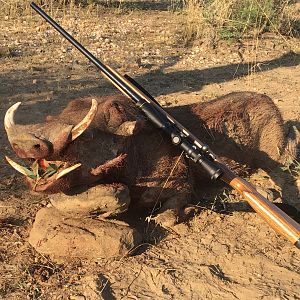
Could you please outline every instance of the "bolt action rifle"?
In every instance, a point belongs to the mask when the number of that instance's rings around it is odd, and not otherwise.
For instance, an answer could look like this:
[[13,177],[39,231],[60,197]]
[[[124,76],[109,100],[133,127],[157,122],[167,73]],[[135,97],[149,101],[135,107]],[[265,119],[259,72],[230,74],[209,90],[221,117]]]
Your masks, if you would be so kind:
[[211,151],[207,145],[203,143],[194,135],[167,113],[151,95],[128,75],[123,76],[109,66],[105,65],[100,61],[77,41],[38,6],[32,2],[31,7],[38,13],[74,46],[95,65],[100,69],[101,73],[119,89],[122,93],[133,101],[136,105],[146,116],[150,120],[170,137],[173,144],[182,149],[188,158],[202,166],[208,173],[213,180],[220,179],[238,191],[250,205],[274,230],[285,237],[297,247],[300,249],[300,225],[281,210],[275,205],[257,192],[254,186],[238,176],[233,172]]

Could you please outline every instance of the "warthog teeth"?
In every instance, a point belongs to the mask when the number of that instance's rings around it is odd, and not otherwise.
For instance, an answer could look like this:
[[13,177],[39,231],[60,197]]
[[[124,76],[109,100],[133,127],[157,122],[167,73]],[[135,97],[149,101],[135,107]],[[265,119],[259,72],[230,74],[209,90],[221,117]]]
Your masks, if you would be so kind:
[[92,99],[92,103],[91,107],[89,111],[82,121],[75,126],[72,130],[71,133],[71,137],[72,141],[76,139],[78,137],[89,127],[95,116],[97,112],[98,104],[96,100],[94,99]]
[[58,173],[57,174],[55,179],[57,180],[62,177],[74,170],[81,166],[81,163],[77,163],[79,164],[76,164],[72,166],[65,169]]
[[15,113],[19,106],[20,106],[21,102],[17,102],[9,108],[6,112],[4,120],[4,125],[6,130],[7,130],[14,125],[15,125],[14,118]]
[[[12,160],[7,156],[5,156],[5,157],[7,161],[14,169],[27,177],[29,176],[25,170],[26,168],[17,163]],[[71,172],[76,169],[80,167],[81,165],[81,163],[78,163],[74,165],[65,169],[58,173],[57,172],[54,178],[53,176],[54,180],[57,180]]]
[[9,164],[17,171],[26,176],[27,176],[26,171],[25,173],[24,167],[20,165],[12,160],[7,156],[5,156],[6,159]]

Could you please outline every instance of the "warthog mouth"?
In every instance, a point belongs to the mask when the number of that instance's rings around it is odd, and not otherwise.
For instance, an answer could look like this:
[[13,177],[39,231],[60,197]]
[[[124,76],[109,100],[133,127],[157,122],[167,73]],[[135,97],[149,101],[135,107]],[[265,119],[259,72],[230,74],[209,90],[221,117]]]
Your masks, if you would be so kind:
[[[10,134],[14,135],[16,126],[14,118],[16,111],[22,102],[18,102],[10,107],[5,114],[4,125],[8,135],[9,140],[13,148],[19,157],[28,159],[31,165],[27,167],[21,165],[6,156],[7,162],[17,171],[26,176],[27,181],[33,190],[38,191],[50,191],[59,186],[58,181],[62,182],[60,179],[81,166],[81,164],[79,163],[72,165],[70,163],[61,161],[48,161],[44,158],[49,156],[47,147],[43,150],[45,143],[44,139],[40,139],[34,135],[30,135],[37,140],[37,144],[33,145],[29,150],[23,151],[22,147],[18,147],[14,140],[10,140]],[[67,131],[68,136],[67,140],[73,141],[79,137],[89,127],[97,113],[98,104],[96,100],[92,99],[91,104],[91,108],[82,120],[77,125],[71,126],[70,131]],[[50,138],[49,142],[52,146],[53,149],[54,147]]]
[[25,176],[28,182],[34,191],[40,191],[48,189],[57,183],[57,181],[71,172],[79,168],[81,165],[80,163],[70,166],[70,164],[66,162],[60,161],[48,161],[45,159],[38,159],[34,160],[32,164],[28,167],[23,166],[13,161],[13,160],[6,156],[7,162],[17,171]]

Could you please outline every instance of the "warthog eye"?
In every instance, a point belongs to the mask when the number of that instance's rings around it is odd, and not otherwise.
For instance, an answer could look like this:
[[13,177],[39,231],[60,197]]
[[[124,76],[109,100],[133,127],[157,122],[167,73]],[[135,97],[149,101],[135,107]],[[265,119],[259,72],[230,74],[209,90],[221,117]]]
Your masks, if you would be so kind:
[[41,148],[41,145],[40,144],[36,144],[32,147],[37,150]]

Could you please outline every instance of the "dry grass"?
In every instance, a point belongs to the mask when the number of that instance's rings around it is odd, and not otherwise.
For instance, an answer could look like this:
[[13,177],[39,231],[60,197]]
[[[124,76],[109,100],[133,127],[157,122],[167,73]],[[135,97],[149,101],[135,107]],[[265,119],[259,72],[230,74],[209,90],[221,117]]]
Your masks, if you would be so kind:
[[[2,1],[2,7],[1,14],[6,16],[8,18],[16,18],[18,17],[32,15],[32,10],[30,6],[31,1],[25,0],[0,0],[1,3]],[[65,11],[68,10],[72,10],[72,6],[74,6],[74,1],[70,0],[68,4],[66,0],[62,0],[56,1],[50,0],[46,1],[36,0],[35,3],[51,10],[52,13],[55,8],[61,7],[60,8]]]
[[293,1],[283,0],[272,1],[274,0],[231,0],[227,1],[223,0],[184,0],[185,25],[184,34],[185,41],[188,42],[200,38],[204,38],[214,43],[218,40],[223,39],[236,39],[246,37],[255,37],[265,32],[273,32],[291,36],[297,34],[299,30],[299,11]]
[[285,165],[286,166],[282,167],[282,170],[287,172],[291,175],[296,179],[300,178],[300,161],[296,159],[292,160],[288,160]]
[[[50,0],[34,0],[35,3],[40,6],[48,12],[53,16],[74,16],[83,15],[87,16],[94,15],[98,16],[100,11],[103,10],[103,4],[109,8],[110,0],[100,2],[98,1],[88,1],[66,0],[56,0],[58,1]],[[30,7],[31,0],[0,0],[1,7],[0,16],[3,16],[7,19],[30,18],[34,15],[34,11]],[[124,0],[119,0],[117,6],[114,6],[114,9],[121,10],[122,6]]]
[[[226,40],[247,37],[254,37],[264,32],[274,32],[279,34],[292,36],[299,33],[300,25],[300,16],[299,7],[292,0],[231,0],[227,1],[223,0],[170,0],[170,9],[178,11],[182,9],[184,20],[183,36],[186,43],[197,39],[204,38],[212,43],[216,43],[220,39]],[[59,0],[35,0],[35,3],[41,6],[53,16],[72,16],[93,14],[98,15],[103,8],[111,8],[120,13],[126,2],[125,0]],[[34,13],[30,6],[31,0],[0,0],[1,6],[0,16],[3,16],[8,19],[19,19],[22,17],[32,17]]]

